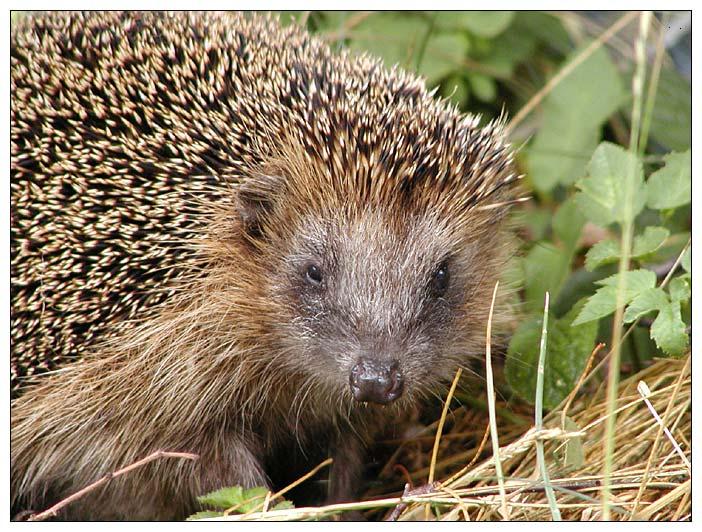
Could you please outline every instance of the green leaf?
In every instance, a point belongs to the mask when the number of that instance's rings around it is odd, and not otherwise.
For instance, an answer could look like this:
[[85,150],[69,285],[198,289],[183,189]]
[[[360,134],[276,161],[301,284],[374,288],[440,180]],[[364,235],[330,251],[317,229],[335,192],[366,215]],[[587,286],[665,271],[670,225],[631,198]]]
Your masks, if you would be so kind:
[[683,151],[691,147],[692,115],[691,105],[692,101],[691,83],[685,79],[673,68],[662,68],[651,123],[651,136],[670,150]]
[[657,311],[665,306],[670,304],[667,294],[660,288],[656,287],[645,290],[633,299],[627,308],[622,319],[625,323],[629,323],[653,311]]
[[426,78],[428,85],[433,85],[457,69],[465,58],[470,47],[470,42],[464,34],[459,32],[437,32],[436,27],[432,28],[426,19],[413,13],[376,12],[369,16],[357,25],[351,33],[350,49],[360,53],[367,52],[382,59],[385,66],[390,67],[396,64],[407,70],[413,70]]
[[664,227],[654,226],[649,226],[645,228],[643,235],[635,236],[633,244],[632,257],[637,258],[644,257],[654,252],[659,249],[670,235],[670,231]]
[[664,157],[666,162],[665,166],[652,174],[649,178],[647,184],[647,206],[658,210],[675,208],[691,202],[691,150],[681,153],[670,153]]
[[265,487],[260,486],[244,489],[240,486],[226,487],[203,496],[198,497],[198,501],[204,505],[223,510],[234,508],[237,513],[245,513],[258,510],[262,507],[265,497],[269,490]]
[[588,298],[578,317],[573,323],[577,325],[601,318],[610,314],[616,310],[618,285],[621,275],[625,278],[625,286],[620,303],[624,306],[644,291],[655,286],[656,277],[654,272],[646,270],[634,270],[616,274],[596,282],[602,286],[595,294]]
[[543,306],[544,292],[549,291],[553,300],[555,300],[560,289],[568,276],[570,263],[570,257],[550,243],[542,241],[536,243],[525,258],[523,263],[524,271],[526,305],[533,310],[537,310]]
[[246,490],[245,489],[242,495],[242,502],[236,510],[239,513],[247,513],[253,511],[257,511],[261,509],[265,499],[265,497],[269,490],[264,487],[254,487]]
[[[631,258],[637,258],[644,257],[658,250],[663,244],[670,234],[669,230],[663,227],[651,226],[645,228],[644,233],[634,238],[633,247]],[[621,249],[618,242],[610,240],[605,240],[598,243],[591,247],[586,254],[585,266],[590,272],[602,264],[615,262],[621,257]]]
[[556,235],[563,243],[569,253],[573,253],[576,249],[581,234],[582,228],[586,222],[585,218],[577,207],[574,196],[572,196],[565,200],[561,205],[553,217],[553,230]]
[[197,497],[198,501],[203,505],[224,510],[239,504],[243,501],[243,488],[239,486],[223,488],[202,496]]
[[474,94],[480,101],[490,103],[497,97],[497,87],[494,79],[479,73],[470,73],[468,77]]
[[[560,320],[549,314],[548,339],[544,380],[544,404],[546,408],[552,408],[558,405],[572,389],[584,368],[585,363],[593,347],[597,331],[597,323],[594,322],[578,326],[573,326],[572,319],[583,305],[579,304]],[[523,399],[533,403],[535,395],[537,370],[542,321],[541,316],[531,320],[523,322],[512,337],[508,348],[505,372],[508,384]]]
[[[565,444],[564,466],[572,470],[579,470],[585,463],[585,453],[583,445],[583,438],[579,436],[575,436],[568,439]],[[576,432],[580,431],[580,428],[570,417],[566,416],[564,425],[564,429],[570,432]]]
[[[569,185],[584,174],[586,164],[601,137],[601,127],[610,115],[619,108],[625,97],[626,92],[618,72],[605,50],[601,48],[579,65],[558,84],[544,102],[542,123],[527,153],[527,172],[538,191],[548,192],[558,184]],[[584,49],[580,48],[571,55],[564,68]]]
[[514,13],[509,11],[442,11],[437,14],[436,24],[444,28],[466,30],[475,35],[488,38],[497,36],[505,30],[510,24],[514,17]]
[[576,194],[576,200],[581,210],[590,221],[603,227],[615,222],[622,224],[628,221],[632,221],[643,208],[646,200],[646,190],[644,186],[642,163],[636,155],[615,144],[604,142],[597,147],[588,166],[588,177],[579,180],[576,185],[581,191]]
[[659,313],[651,328],[651,336],[661,350],[670,355],[675,356],[683,354],[688,344],[688,336],[686,332],[685,324],[681,317],[680,308],[679,303],[675,302],[662,308]]
[[470,90],[467,81],[460,76],[455,74],[452,74],[441,82],[440,93],[442,97],[447,98],[456,105],[463,106],[468,102],[470,95]]
[[367,17],[355,27],[351,33],[349,48],[358,53],[368,53],[373,56],[380,57],[386,67],[391,67],[398,63],[403,69],[415,69],[414,61],[417,52],[429,28],[428,22],[419,17],[409,14],[386,12],[377,12]]
[[603,240],[593,245],[586,254],[585,261],[585,268],[589,271],[593,271],[600,265],[616,262],[619,258],[621,251],[619,243],[612,240]]
[[679,276],[671,280],[669,287],[669,292],[671,301],[676,302],[681,302],[686,301],[691,297],[691,292],[689,284],[687,280],[683,277]]
[[466,36],[460,33],[441,33],[443,34],[432,33],[427,42],[423,56],[417,69],[417,73],[425,77],[428,85],[433,86],[445,77],[458,69],[465,58],[470,47],[470,44]]
[[656,276],[654,272],[648,270],[638,269],[615,274],[595,282],[602,286],[607,286],[618,287],[620,282],[620,277],[625,277],[626,290],[635,292],[635,296],[642,291],[655,286]]
[[213,511],[207,510],[209,511],[201,511],[191,515],[185,521],[194,521],[202,519],[220,517],[224,516],[222,511],[216,512],[218,511]]

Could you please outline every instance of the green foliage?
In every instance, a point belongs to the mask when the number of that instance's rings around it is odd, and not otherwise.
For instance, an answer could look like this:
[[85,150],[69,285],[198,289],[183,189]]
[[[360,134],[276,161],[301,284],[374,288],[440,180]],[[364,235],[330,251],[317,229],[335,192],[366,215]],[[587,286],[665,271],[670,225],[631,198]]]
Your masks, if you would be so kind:
[[[581,436],[575,436],[567,440],[565,444],[562,460],[563,467],[568,470],[579,470],[585,463],[585,453]],[[570,432],[579,432],[581,429],[571,418],[566,416],[565,420],[564,429]]]
[[592,222],[604,226],[616,222],[620,224],[633,220],[642,210],[646,202],[646,194],[643,184],[643,165],[636,155],[619,146],[605,142],[597,147],[588,166],[588,177],[579,180],[576,185],[581,191],[576,194],[576,201],[586,218]]
[[[618,72],[605,50],[601,49],[579,65],[559,83],[546,99],[543,106],[542,126],[538,131],[527,153],[527,173],[538,192],[549,192],[558,184],[569,185],[582,175],[586,163],[601,136],[602,125],[609,116],[620,107],[625,98],[624,88]],[[584,46],[572,53],[563,69],[578,56]]]
[[646,290],[654,287],[656,280],[655,273],[647,270],[623,271],[595,283],[602,285],[593,296],[589,298],[574,323],[575,325],[598,319],[607,316],[615,311],[618,303],[627,304]]
[[[229,513],[238,513],[242,514],[247,513],[261,511],[267,494],[270,491],[264,487],[256,487],[245,489],[240,486],[223,488],[197,498],[199,503],[204,507],[209,507],[213,509],[206,510],[195,513],[188,518],[188,521],[223,516],[225,511],[229,510]],[[283,500],[269,507],[270,510],[278,510],[292,508],[295,506],[289,501]]]
[[[440,94],[449,98],[461,108],[475,110],[469,103],[479,102],[481,111],[493,116],[500,114],[502,102],[498,100],[501,82],[507,82],[520,64],[528,62],[539,48],[549,46],[557,39],[561,49],[567,49],[568,36],[554,15],[532,12],[468,11],[439,12],[389,11],[367,13],[332,11],[328,12],[310,12],[307,25],[320,33],[332,34],[346,47],[358,54],[368,53],[381,58],[387,68],[396,65],[424,76],[428,85],[441,87]],[[287,22],[300,19],[301,13],[296,12],[292,15],[284,13],[280,16]]]
[[647,187],[647,205],[653,209],[671,209],[691,203],[691,149],[683,153],[668,153],[664,158],[666,162],[665,166],[651,175],[648,180]]
[[670,150],[681,152],[691,148],[691,126],[692,108],[691,87],[689,82],[683,78],[674,70],[663,68],[661,74],[651,121],[651,138]]
[[[636,259],[643,258],[650,255],[661,247],[670,234],[669,230],[663,227],[649,226],[644,229],[644,234],[634,237],[633,249],[631,253],[631,257]],[[585,262],[585,266],[590,272],[599,266],[604,264],[617,262],[621,255],[621,249],[619,243],[613,240],[603,240],[592,246],[586,255]]]
[[447,11],[436,13],[436,24],[447,29],[460,30],[464,30],[476,36],[487,38],[491,38],[500,34],[507,29],[514,18],[514,13],[507,11],[463,11],[461,12]]
[[[544,407],[552,408],[559,404],[569,393],[574,383],[578,378],[593,347],[597,330],[597,324],[593,322],[577,325],[572,322],[579,306],[573,309],[561,319],[549,316],[546,362],[544,377]],[[535,397],[537,369],[542,322],[542,318],[536,317],[522,323],[513,336],[508,349],[505,370],[507,381],[511,388],[522,397],[532,403]]]

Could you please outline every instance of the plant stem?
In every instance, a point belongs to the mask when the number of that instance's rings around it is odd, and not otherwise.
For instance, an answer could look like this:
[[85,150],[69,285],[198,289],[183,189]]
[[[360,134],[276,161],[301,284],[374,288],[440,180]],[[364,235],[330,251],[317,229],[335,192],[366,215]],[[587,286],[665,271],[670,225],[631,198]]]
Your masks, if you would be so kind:
[[[626,287],[626,277],[623,273],[629,270],[630,256],[633,239],[633,212],[628,212],[623,216],[622,227],[621,255],[619,263],[619,272],[617,290],[617,303],[613,323],[612,341],[613,349],[609,365],[607,385],[607,417],[605,433],[604,452],[605,456],[603,473],[604,487],[602,491],[603,520],[607,521],[611,519],[611,496],[610,483],[613,466],[617,400],[621,355],[624,303],[624,298]],[[642,106],[642,91],[645,75],[645,45],[652,12],[644,12],[640,14],[639,37],[636,43],[636,70],[632,82],[633,105],[632,110],[632,128],[629,148],[630,154],[627,174],[624,178],[625,201],[625,209],[631,210],[633,202],[635,174],[636,170]]]

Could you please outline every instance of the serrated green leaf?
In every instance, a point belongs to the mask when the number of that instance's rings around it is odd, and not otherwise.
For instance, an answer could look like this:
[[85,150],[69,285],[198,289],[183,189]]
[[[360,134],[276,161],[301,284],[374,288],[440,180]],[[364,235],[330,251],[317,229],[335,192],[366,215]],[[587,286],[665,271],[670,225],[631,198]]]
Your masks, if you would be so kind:
[[[625,89],[618,72],[605,50],[601,48],[576,68],[557,85],[544,102],[542,123],[527,153],[527,173],[538,191],[548,192],[558,184],[569,185],[582,176],[587,162],[601,137],[601,127],[610,115],[619,108],[625,97]],[[581,48],[571,55],[563,68],[582,52]]]
[[[597,331],[597,324],[593,322],[578,326],[573,325],[573,318],[583,305],[579,304],[561,319],[549,315],[548,337],[545,373],[544,374],[544,407],[553,408],[571,391],[584,368],[585,363],[593,347]],[[522,323],[511,339],[508,349],[505,372],[510,387],[524,399],[532,403],[535,396],[542,318],[538,317]]]
[[611,286],[615,288],[619,286],[621,276],[625,277],[626,292],[633,292],[634,296],[645,290],[654,287],[656,282],[656,277],[655,273],[649,270],[637,269],[639,270],[632,270],[621,273],[614,274],[603,279],[596,281],[596,284],[603,286]]
[[691,150],[682,153],[670,153],[664,157],[666,162],[665,166],[652,174],[647,181],[647,206],[658,210],[675,208],[691,202]]
[[660,288],[656,287],[645,290],[633,299],[624,313],[623,320],[626,323],[632,322],[650,312],[659,310],[670,303],[667,294]]
[[688,344],[688,337],[685,324],[681,317],[679,302],[674,302],[662,308],[651,327],[651,338],[655,341],[659,348],[669,355],[676,356],[683,354]]
[[597,290],[596,293],[589,297],[579,316],[574,323],[581,324],[602,318],[614,312],[616,308],[617,289],[614,287],[606,286]]
[[672,279],[669,286],[669,290],[670,298],[672,302],[681,302],[686,301],[690,298],[691,294],[690,286],[686,278],[681,277],[677,277]]
[[612,240],[603,240],[593,245],[586,254],[585,261],[585,268],[589,271],[593,271],[598,267],[604,264],[616,262],[619,258],[621,251],[619,243]]
[[265,487],[257,486],[255,487],[249,488],[243,491],[242,498],[245,500],[253,498],[264,498],[269,490]]
[[683,256],[681,260],[681,264],[684,270],[689,274],[691,274],[691,247],[688,247]]
[[642,163],[636,155],[615,144],[603,142],[596,149],[588,165],[588,177],[579,180],[576,185],[581,191],[576,194],[576,201],[581,210],[590,221],[603,227],[615,222],[622,224],[628,221],[632,221],[643,208],[646,200],[646,189],[644,185]]
[[221,517],[224,515],[222,511],[216,512],[218,511],[211,511],[201,511],[191,515],[185,521],[194,521],[202,519]]
[[239,504],[243,501],[243,488],[240,486],[233,486],[220,489],[202,496],[197,497],[198,501],[203,505],[224,510]]
[[[637,258],[644,257],[658,250],[663,244],[670,234],[669,230],[663,227],[650,226],[645,228],[644,233],[634,238],[633,249],[632,248],[631,258]],[[621,250],[619,244],[611,240],[600,241],[589,249],[586,255],[585,266],[590,272],[602,264],[617,262],[621,255]]]
[[625,277],[625,287],[622,293],[620,304],[625,305],[646,290],[655,287],[656,279],[655,273],[647,270],[634,270],[613,275],[596,282],[602,286],[595,294],[588,298],[582,310],[573,324],[578,325],[602,318],[614,312],[617,306],[617,294],[619,281],[621,276]]
[[659,249],[670,235],[670,231],[664,227],[654,226],[649,226],[645,228],[643,235],[635,236],[633,244],[632,257],[637,258],[644,257],[654,252]]

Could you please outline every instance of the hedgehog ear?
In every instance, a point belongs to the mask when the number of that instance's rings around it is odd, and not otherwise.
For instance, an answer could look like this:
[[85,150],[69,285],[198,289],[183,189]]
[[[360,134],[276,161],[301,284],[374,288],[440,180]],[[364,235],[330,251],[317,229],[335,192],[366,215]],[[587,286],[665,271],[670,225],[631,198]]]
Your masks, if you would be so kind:
[[247,234],[254,238],[260,238],[263,234],[263,228],[266,218],[271,214],[283,188],[284,178],[277,174],[259,174],[242,182],[238,188],[237,209],[243,226]]

